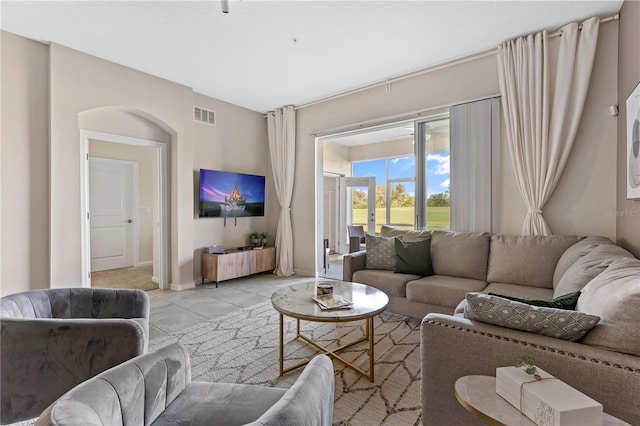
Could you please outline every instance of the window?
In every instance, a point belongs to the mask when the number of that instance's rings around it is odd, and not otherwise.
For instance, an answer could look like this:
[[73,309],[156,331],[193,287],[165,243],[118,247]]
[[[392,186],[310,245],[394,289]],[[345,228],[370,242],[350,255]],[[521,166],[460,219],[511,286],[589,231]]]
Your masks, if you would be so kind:
[[426,205],[426,220],[425,227],[429,230],[441,230],[448,231],[450,227],[450,160],[449,117],[443,119],[428,121],[423,121],[416,124],[422,128],[420,134],[423,139],[425,151],[425,169]]
[[[405,229],[414,229],[415,217],[415,156],[404,156],[377,160],[356,162],[352,166],[352,173],[354,177],[376,177],[375,194],[375,210],[376,232],[380,232],[381,225],[385,224]],[[354,211],[353,217],[366,218],[366,211],[358,212]]]

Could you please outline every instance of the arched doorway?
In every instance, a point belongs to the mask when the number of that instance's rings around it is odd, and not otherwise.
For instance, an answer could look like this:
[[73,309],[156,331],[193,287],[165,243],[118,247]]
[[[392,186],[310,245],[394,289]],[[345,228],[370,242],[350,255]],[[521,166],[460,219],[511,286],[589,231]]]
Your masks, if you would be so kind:
[[[91,249],[92,241],[92,222],[90,200],[90,147],[98,143],[119,148],[129,147],[133,150],[153,151],[157,166],[154,173],[157,184],[154,188],[153,203],[152,207],[142,207],[153,212],[153,275],[161,289],[169,288],[169,267],[170,263],[169,236],[170,223],[168,219],[169,193],[168,178],[170,174],[168,163],[169,147],[176,133],[163,122],[141,111],[118,107],[104,107],[86,111],[79,114],[81,165],[81,216],[84,220],[81,227],[82,247],[82,287],[91,287],[92,257]],[[132,211],[133,215],[124,226],[136,230],[132,233],[136,236],[134,243],[139,245],[141,215],[137,205]],[[137,262],[139,257],[134,256]]]

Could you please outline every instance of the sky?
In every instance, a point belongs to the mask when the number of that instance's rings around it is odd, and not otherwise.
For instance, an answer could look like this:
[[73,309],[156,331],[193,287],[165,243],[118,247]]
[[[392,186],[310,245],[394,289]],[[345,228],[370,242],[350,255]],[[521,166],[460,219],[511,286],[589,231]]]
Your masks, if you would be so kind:
[[206,170],[202,169],[200,172],[200,197],[201,201],[209,201],[224,202],[224,198],[232,191],[237,181],[239,190],[245,201],[249,203],[258,202],[264,202],[265,180],[265,176],[260,176],[226,172]]
[[[449,189],[450,153],[439,153],[427,155],[427,196],[444,192]],[[353,176],[358,177],[365,177],[374,176],[376,179],[376,184],[386,182],[385,171],[385,159],[370,161],[353,163]],[[415,176],[415,161],[413,156],[408,157],[394,158],[389,160],[389,178],[411,178]],[[411,195],[415,195],[415,184],[412,182],[403,182],[407,192]]]

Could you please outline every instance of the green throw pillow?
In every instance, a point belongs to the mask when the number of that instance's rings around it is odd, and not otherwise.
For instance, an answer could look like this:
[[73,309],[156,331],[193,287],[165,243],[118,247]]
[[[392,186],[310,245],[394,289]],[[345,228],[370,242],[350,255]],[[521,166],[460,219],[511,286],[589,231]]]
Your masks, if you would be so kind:
[[404,273],[425,276],[429,276],[434,274],[432,264],[430,251],[431,239],[427,239],[413,242],[403,241],[396,236],[395,241],[396,262],[395,267],[395,273]]
[[569,293],[549,300],[531,300],[497,294],[489,293],[490,295],[535,306],[569,310],[575,310],[581,291]]

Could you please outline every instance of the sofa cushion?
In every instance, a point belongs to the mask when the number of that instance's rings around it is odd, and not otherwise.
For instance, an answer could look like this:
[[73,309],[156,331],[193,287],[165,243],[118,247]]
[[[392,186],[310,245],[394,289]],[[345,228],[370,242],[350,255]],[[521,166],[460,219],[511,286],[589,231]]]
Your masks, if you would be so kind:
[[431,233],[428,231],[408,230],[404,230],[390,226],[386,225],[382,225],[381,228],[380,235],[384,237],[397,237],[406,242],[410,242],[419,241],[431,238]]
[[438,275],[442,275],[486,281],[487,271],[487,263],[489,251],[490,233],[451,232],[435,231],[432,234],[431,251],[434,273]]
[[395,241],[396,263],[394,272],[413,274],[421,276],[428,276],[433,275],[433,270],[430,251],[431,239],[426,239],[419,241],[403,241],[396,236]]
[[580,258],[565,272],[555,288],[554,293],[554,297],[564,294],[580,290],[589,282],[601,273],[612,263],[616,260],[622,258],[633,258],[632,254],[622,248],[615,245],[604,244],[594,248],[591,252]]
[[491,237],[491,242],[487,282],[508,283],[547,288],[552,288],[554,272],[559,259],[566,250],[583,238],[576,236],[507,236],[496,234]]
[[565,340],[576,341],[582,337],[597,324],[600,318],[595,315],[591,315],[576,311],[535,306],[481,293],[469,293],[465,296],[467,303],[464,309],[465,318],[523,331],[531,332]]
[[365,235],[366,244],[366,250],[365,269],[395,270],[395,239],[388,237],[380,237],[368,234]]
[[514,301],[523,303],[534,306],[539,306],[560,309],[571,310],[575,310],[578,299],[580,295],[580,290],[575,292],[561,295],[552,299],[537,299],[521,298],[491,293],[489,295],[495,296]]
[[356,271],[353,275],[353,282],[366,284],[376,288],[384,292],[389,296],[406,297],[406,283],[413,280],[421,278],[418,275],[394,273],[393,271],[379,270],[368,270],[367,269]]
[[454,308],[460,301],[464,299],[466,293],[480,291],[486,287],[486,282],[479,280],[438,275],[434,275],[407,282],[406,288],[406,296],[408,300],[424,303]]
[[562,277],[569,268],[579,259],[592,251],[592,250],[601,245],[613,245],[612,241],[605,237],[597,236],[592,236],[583,239],[569,247],[562,255],[558,261],[553,278],[553,287],[555,288]]
[[577,310],[601,316],[602,321],[590,332],[585,336],[581,343],[597,346],[610,350],[640,356],[640,259],[625,258],[616,260],[604,271],[585,286],[578,301]]

